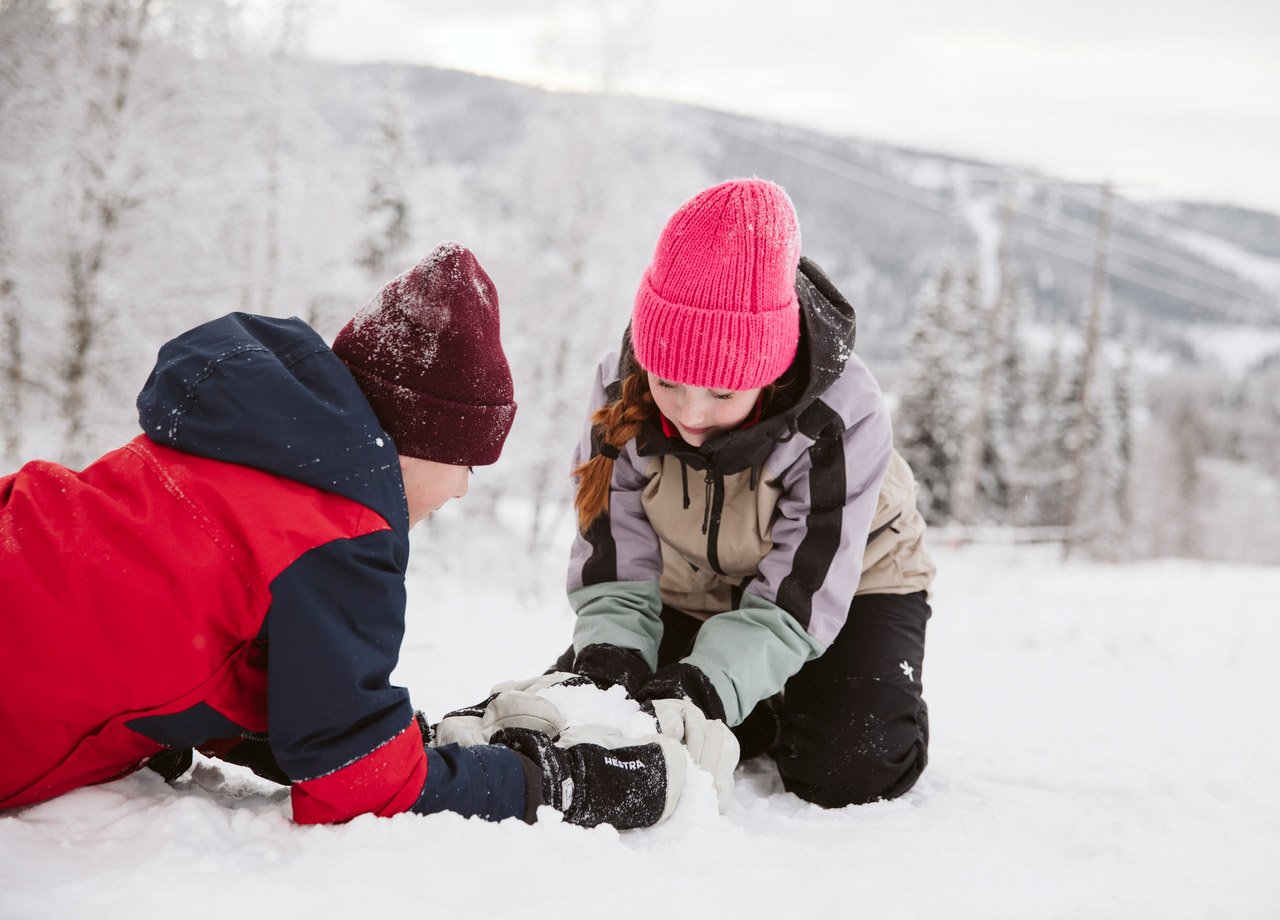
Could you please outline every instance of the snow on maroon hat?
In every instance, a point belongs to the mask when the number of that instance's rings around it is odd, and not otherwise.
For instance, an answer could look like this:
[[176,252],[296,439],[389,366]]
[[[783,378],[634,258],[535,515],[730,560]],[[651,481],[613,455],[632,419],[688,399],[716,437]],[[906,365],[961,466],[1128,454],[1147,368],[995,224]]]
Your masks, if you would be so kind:
[[338,334],[332,348],[354,376],[383,426],[392,437],[400,454],[449,464],[471,466],[493,464],[498,458],[516,412],[512,376],[499,338],[499,304],[495,286],[469,249],[452,241],[438,246],[416,265],[387,284]]

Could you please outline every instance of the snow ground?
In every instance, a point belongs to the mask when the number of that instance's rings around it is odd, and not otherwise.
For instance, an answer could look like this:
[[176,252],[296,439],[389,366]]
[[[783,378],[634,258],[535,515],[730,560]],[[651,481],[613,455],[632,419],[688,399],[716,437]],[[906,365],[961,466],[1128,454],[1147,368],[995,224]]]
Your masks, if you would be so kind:
[[[773,767],[759,760],[740,768],[734,803],[725,817],[715,811],[709,776],[694,775],[687,800],[667,825],[646,831],[583,830],[556,822],[488,824],[447,815],[360,819],[341,827],[296,828],[289,820],[287,794],[241,770],[204,761],[173,790],[153,775],[138,775],[0,817],[0,918],[163,917],[203,907],[244,917],[413,917],[457,911],[463,916],[523,918],[532,915],[652,918],[656,908],[677,916],[769,917],[810,915],[1003,918],[1270,917],[1280,910],[1280,737],[1271,708],[1280,696],[1280,569],[1171,561],[1119,567],[1058,560],[1051,550],[1005,547],[938,549],[939,569],[924,677],[933,730],[930,766],[914,790],[896,801],[827,812],[783,792]],[[432,578],[420,558],[410,581],[410,626],[398,676],[430,716],[481,697],[492,682],[539,672],[568,642],[572,617],[553,590],[531,589],[507,572],[468,586],[460,576]]]

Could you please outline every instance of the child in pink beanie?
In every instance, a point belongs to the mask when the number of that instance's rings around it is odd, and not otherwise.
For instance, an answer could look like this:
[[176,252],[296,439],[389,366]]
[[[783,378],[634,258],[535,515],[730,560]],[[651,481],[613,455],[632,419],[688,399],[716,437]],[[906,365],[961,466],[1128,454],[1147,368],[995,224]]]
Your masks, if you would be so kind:
[[731,180],[700,192],[678,209],[665,226],[637,291],[632,321],[620,349],[599,364],[591,409],[575,464],[580,532],[574,544],[568,588],[577,617],[573,645],[556,665],[602,685],[621,684],[635,698],[651,702],[677,699],[732,727],[744,758],[768,751],[775,759],[786,789],[830,808],[898,796],[912,786],[926,765],[928,730],[921,680],[932,563],[925,549],[912,472],[893,448],[890,418],[877,383],[854,351],[855,311],[818,266],[802,255],[798,217],[786,192],[775,183],[753,178]]

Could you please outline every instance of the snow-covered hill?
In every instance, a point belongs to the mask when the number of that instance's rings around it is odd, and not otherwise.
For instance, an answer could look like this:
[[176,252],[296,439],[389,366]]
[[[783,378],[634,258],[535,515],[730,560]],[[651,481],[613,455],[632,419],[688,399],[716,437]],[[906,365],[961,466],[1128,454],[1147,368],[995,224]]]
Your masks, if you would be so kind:
[[[781,791],[775,771],[762,759],[740,767],[734,804],[726,816],[717,815],[705,775],[670,824],[648,831],[583,830],[558,823],[490,825],[449,816],[359,819],[344,827],[301,828],[290,825],[287,796],[249,775],[206,760],[172,790],[152,775],[136,776],[0,817],[0,915],[5,918],[164,917],[205,908],[246,918],[369,916],[382,918],[579,916],[612,918],[821,916],[1037,918],[1266,917],[1280,904],[1280,736],[1267,710],[1280,691],[1274,651],[1280,644],[1280,570],[1172,561],[1119,567],[1061,561],[1047,548],[942,548],[924,677],[933,731],[930,766],[916,788],[898,801],[827,812]],[[542,573],[530,592],[526,572],[473,581],[441,575],[440,548],[422,536],[415,547],[408,636],[397,676],[431,715],[474,699],[498,680],[539,671],[568,642],[572,616],[554,588],[558,573]]]
[[[371,112],[368,102],[389,86],[400,87],[419,148],[427,160],[472,164],[478,181],[506,171],[504,159],[513,150],[527,149],[529,137],[543,137],[561,151],[602,142],[639,149],[659,131],[669,132],[667,145],[700,164],[712,178],[757,174],[784,184],[804,221],[805,250],[822,264],[860,309],[861,350],[873,359],[893,359],[901,350],[915,295],[945,256],[977,262],[992,286],[1003,207],[1013,201],[1009,263],[1020,274],[1036,305],[1036,321],[1051,327],[1076,324],[1090,289],[1101,191],[1009,164],[989,163],[661,101],[558,94],[515,83],[430,67],[310,65],[308,82],[322,98],[331,122],[352,143],[366,131]],[[1110,326],[1133,332],[1145,348],[1213,364],[1218,352],[1198,346],[1197,328],[1205,324],[1215,332],[1280,328],[1280,216],[1236,207],[1170,202],[1143,202],[1119,188],[1109,221]],[[544,130],[567,105],[598,111],[571,130]],[[536,188],[497,189],[515,207]],[[636,179],[619,174],[619,184]]]

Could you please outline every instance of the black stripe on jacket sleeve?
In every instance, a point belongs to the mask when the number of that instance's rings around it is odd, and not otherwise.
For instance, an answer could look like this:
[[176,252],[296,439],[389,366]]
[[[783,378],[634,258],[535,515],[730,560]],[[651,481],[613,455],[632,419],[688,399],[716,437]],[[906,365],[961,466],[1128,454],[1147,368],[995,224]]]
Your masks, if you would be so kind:
[[824,583],[841,543],[846,486],[846,468],[843,444],[839,436],[843,426],[837,414],[821,403],[815,403],[801,420],[801,431],[818,438],[809,450],[811,466],[808,473],[809,503],[805,533],[795,554],[791,571],[782,580],[777,593],[777,604],[807,629],[811,619],[813,597]]
[[[607,505],[605,509],[589,526],[583,537],[591,548],[591,553],[583,565],[581,575],[584,586],[618,580],[617,549],[610,522],[610,510]],[[593,425],[590,432],[591,456],[603,454],[616,462],[620,455],[619,450],[604,442],[597,427]],[[615,379],[605,387],[603,406],[618,399],[621,393],[621,383]]]
[[591,554],[583,565],[581,574],[584,585],[590,585],[618,581],[617,550],[607,509],[590,524],[584,536],[591,548]]

